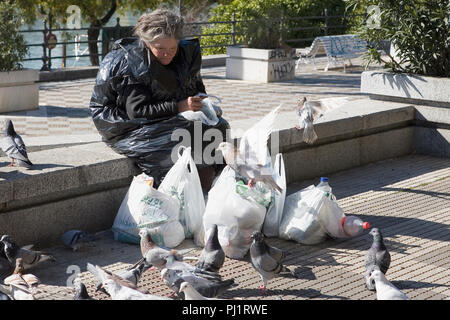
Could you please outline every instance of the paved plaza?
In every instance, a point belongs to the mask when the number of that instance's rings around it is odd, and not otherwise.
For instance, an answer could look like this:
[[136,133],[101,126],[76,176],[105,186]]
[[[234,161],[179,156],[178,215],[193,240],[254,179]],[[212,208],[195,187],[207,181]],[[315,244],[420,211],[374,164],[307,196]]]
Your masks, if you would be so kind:
[[[356,215],[381,230],[392,259],[387,278],[413,300],[450,300],[450,159],[414,154],[378,162],[335,173],[328,176],[338,203],[347,215]],[[281,277],[269,281],[267,296],[260,296],[261,279],[250,264],[248,256],[241,260],[227,259],[220,273],[224,279],[234,278],[237,285],[220,297],[225,299],[340,300],[375,300],[376,294],[366,289],[364,283],[364,261],[366,252],[373,240],[366,230],[362,235],[346,239],[330,239],[318,245],[304,245],[275,238],[268,239],[268,243],[288,252],[284,264],[296,272],[297,278]],[[294,109],[298,98],[305,96],[311,99],[340,96],[345,96],[352,100],[367,98],[360,91],[360,77],[362,69],[358,63],[344,74],[341,68],[327,71],[315,71],[309,66],[297,71],[295,80],[265,84],[225,79],[225,66],[202,69],[203,79],[208,93],[221,97],[224,117],[233,125],[233,121],[247,119],[250,125],[280,103],[285,105],[283,112],[295,114]],[[44,249],[54,254],[57,262],[44,262],[30,271],[42,280],[36,299],[55,300],[73,300],[74,290],[68,285],[77,273],[93,298],[106,300],[111,298],[100,292],[94,292],[95,280],[86,269],[86,263],[98,264],[113,272],[118,272],[135,263],[141,256],[139,246],[114,241],[110,231],[104,231],[97,241],[75,253],[59,245]],[[49,138],[79,135],[95,135],[97,131],[91,120],[88,107],[95,79],[83,79],[67,82],[40,83],[40,106],[38,110],[0,114],[0,120],[10,118],[24,139],[45,136]],[[167,295],[172,291],[163,284],[157,269],[145,272],[138,285],[153,294]],[[288,186],[288,195],[319,181],[317,176],[315,179],[293,183]],[[197,257],[202,251],[186,239],[179,249]],[[2,279],[7,273],[6,269],[0,269]]]

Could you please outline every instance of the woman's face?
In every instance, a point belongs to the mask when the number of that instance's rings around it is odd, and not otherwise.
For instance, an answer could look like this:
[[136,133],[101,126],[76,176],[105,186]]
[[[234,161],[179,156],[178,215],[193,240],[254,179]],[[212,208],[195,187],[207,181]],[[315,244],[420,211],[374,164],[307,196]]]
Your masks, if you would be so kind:
[[151,51],[156,58],[158,62],[164,65],[168,65],[176,55],[178,46],[178,40],[172,36],[167,38],[160,38],[150,43],[146,43],[147,46]]

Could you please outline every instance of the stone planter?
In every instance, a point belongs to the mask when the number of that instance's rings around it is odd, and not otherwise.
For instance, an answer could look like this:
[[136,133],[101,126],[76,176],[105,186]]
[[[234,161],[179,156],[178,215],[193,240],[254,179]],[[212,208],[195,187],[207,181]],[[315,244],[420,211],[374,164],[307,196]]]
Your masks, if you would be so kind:
[[0,72],[0,113],[37,109],[39,105],[39,85],[35,82],[39,80],[39,70],[25,69],[24,70],[5,72]]
[[267,83],[294,79],[295,75],[295,49],[290,49],[287,51],[283,49],[262,49],[248,48],[235,46],[227,48],[226,70],[226,78],[230,79],[247,80]]
[[387,71],[364,71],[361,76],[361,92],[369,94],[371,98],[400,102],[420,104],[436,106],[450,106],[450,78],[441,78],[391,72]]

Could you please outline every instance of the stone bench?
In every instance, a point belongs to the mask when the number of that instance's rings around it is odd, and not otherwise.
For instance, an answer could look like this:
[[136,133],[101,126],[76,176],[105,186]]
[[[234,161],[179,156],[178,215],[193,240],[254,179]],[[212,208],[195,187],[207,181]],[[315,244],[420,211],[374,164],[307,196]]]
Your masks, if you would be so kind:
[[335,66],[342,63],[345,73],[346,71],[345,60],[348,59],[351,65],[351,60],[360,56],[367,50],[367,42],[359,38],[358,36],[349,34],[350,35],[340,35],[316,37],[310,47],[305,50],[297,49],[297,54],[299,58],[296,63],[296,68],[298,69],[301,63],[306,63],[313,62],[315,69],[317,69],[315,59],[316,55],[325,54],[328,62],[324,70],[327,71],[332,62]]

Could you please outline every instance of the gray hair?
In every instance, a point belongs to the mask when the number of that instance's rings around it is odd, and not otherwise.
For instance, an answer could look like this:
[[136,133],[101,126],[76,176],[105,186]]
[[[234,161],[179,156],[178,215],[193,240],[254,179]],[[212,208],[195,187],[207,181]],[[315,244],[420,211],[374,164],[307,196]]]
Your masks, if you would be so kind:
[[159,38],[174,37],[179,41],[183,36],[183,31],[184,21],[182,17],[171,10],[163,9],[157,9],[157,10],[147,13],[142,14],[137,21],[136,25],[133,30],[134,34],[144,41],[150,43]]

